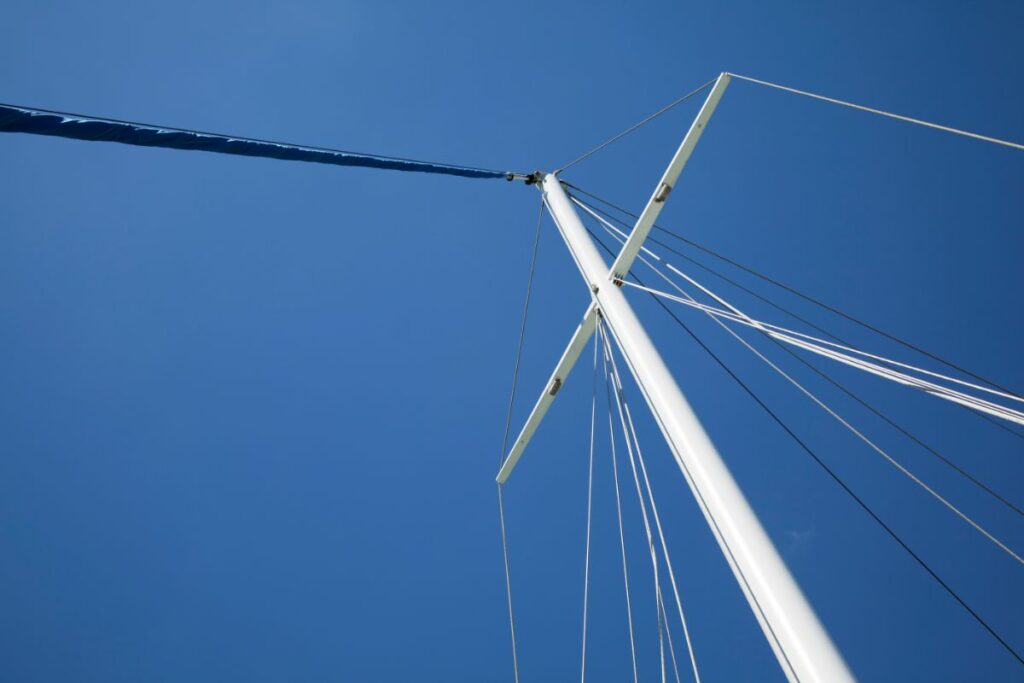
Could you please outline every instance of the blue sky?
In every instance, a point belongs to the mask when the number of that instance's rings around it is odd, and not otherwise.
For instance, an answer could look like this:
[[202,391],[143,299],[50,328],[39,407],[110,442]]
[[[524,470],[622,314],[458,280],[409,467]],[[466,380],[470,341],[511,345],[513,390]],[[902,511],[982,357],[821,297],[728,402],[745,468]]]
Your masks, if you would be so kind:
[[[493,482],[539,197],[520,184],[311,165],[10,135],[0,137],[0,378],[0,655],[5,679],[22,681],[339,680],[512,681]],[[0,101],[346,149],[516,170],[552,169],[725,69],[1011,140],[1024,140],[1020,3],[446,3],[14,3],[0,25]],[[1020,313],[1024,154],[738,83],[732,84],[663,215],[663,224],[1019,391],[1024,387]],[[633,292],[636,307],[781,552],[858,677],[876,681],[1021,680],[1024,670],[835,486],[655,305]],[[508,487],[506,496],[522,681],[563,680],[578,675],[590,377],[583,371],[571,378]],[[681,315],[1012,645],[1024,650],[1024,572],[694,313],[680,308]],[[781,680],[781,674],[658,432],[629,387],[705,680]],[[1020,506],[1024,501],[1023,442],[954,407],[837,368],[835,375]],[[587,302],[587,293],[550,223],[545,221],[514,428],[522,421]],[[607,448],[596,463],[589,671],[590,680],[626,680],[630,666]],[[566,179],[638,211],[697,109],[693,101],[566,173]],[[1016,549],[1024,548],[1024,523],[900,436],[796,367],[798,376],[930,483]],[[746,279],[741,281],[870,348],[915,361],[907,352]],[[650,606],[650,582],[635,498],[625,498],[634,597]],[[643,607],[637,624],[641,677],[655,675],[656,633]],[[771,310],[719,285],[750,312],[783,323]]]

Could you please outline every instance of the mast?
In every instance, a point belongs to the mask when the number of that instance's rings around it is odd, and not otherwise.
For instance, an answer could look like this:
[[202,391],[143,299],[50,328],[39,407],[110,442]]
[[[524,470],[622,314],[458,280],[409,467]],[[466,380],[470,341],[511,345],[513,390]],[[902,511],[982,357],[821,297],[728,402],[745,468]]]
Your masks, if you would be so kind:
[[620,288],[615,285],[616,273],[610,270],[587,233],[556,175],[545,175],[542,186],[548,208],[593,295],[594,302],[622,354],[723,553],[789,681],[837,683],[853,680],[839,652],[804,596],[646,332]]
[[598,315],[603,319],[625,360],[707,522],[789,682],[841,683],[854,680],[834,643],[810,606],[624,295],[619,285],[630,269],[731,79],[725,72],[719,76],[611,267],[605,262],[587,232],[556,174],[534,174],[552,216],[592,296],[592,301],[498,473],[497,482],[504,485],[596,327]]

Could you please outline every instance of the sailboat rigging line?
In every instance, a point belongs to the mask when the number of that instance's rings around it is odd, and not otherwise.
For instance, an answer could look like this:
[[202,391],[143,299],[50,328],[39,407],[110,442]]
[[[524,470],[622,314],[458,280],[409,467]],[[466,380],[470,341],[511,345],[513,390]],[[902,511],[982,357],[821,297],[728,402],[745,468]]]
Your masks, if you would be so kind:
[[[809,362],[770,334],[764,333],[766,337],[781,349],[846,394],[851,398],[882,419],[902,434],[916,443],[931,454],[995,499],[1019,515],[1024,516],[1023,510],[964,470],[938,451],[924,442],[826,373]],[[611,231],[619,232],[619,239],[624,238],[623,234],[598,216],[594,216],[611,235],[615,238]],[[706,266],[705,270],[749,292],[736,282]],[[674,271],[679,272],[671,264],[646,249],[645,251]],[[771,304],[785,313],[789,313],[786,309],[773,303],[762,297],[757,297]]]
[[[759,294],[704,264],[694,259],[668,244],[649,235],[646,241],[654,243],[716,276],[725,280],[736,287],[838,342],[849,345],[843,338],[806,319]],[[961,404],[955,404],[968,413],[979,418],[1019,439],[1024,440],[1024,434],[1002,421],[982,412]],[[988,384],[1008,392],[1013,393],[1008,389],[958,366],[900,340],[894,340],[910,348]],[[710,254],[770,282],[771,279],[689,240],[678,235],[672,235]],[[632,227],[619,218],[601,208],[585,202],[574,195],[569,195],[580,205],[594,211],[628,229]],[[579,188],[574,189],[629,215],[627,211],[616,206]],[[874,330],[884,336],[891,337],[880,330]],[[787,290],[786,284],[774,283]],[[664,232],[668,232],[659,226],[654,226]],[[843,312],[835,311],[841,315],[847,317]],[[867,325],[855,320],[858,324]],[[801,296],[799,292],[791,291]],[[788,354],[792,352],[787,348]]]
[[[702,311],[714,317],[754,328],[778,340],[898,383],[913,387],[939,397],[999,416],[1019,424],[1024,424],[1024,412],[992,402],[895,370],[796,338],[805,335],[791,331],[778,331],[780,327],[698,302],[688,295],[684,298],[660,290],[644,287],[624,280],[623,284],[644,290],[673,301]],[[669,265],[669,269],[689,280],[684,274]]]
[[[905,347],[941,363],[951,368],[1002,391],[1020,398],[1024,398],[1022,394],[1008,388],[909,342],[855,317],[810,295],[796,289],[697,242],[656,223],[653,227],[661,232],[746,272],[758,278],[843,318]],[[562,181],[565,185],[637,221],[639,215],[568,182]],[[618,218],[611,216],[595,207],[591,207],[630,230],[633,226]],[[1023,439],[1024,435],[1016,434]]]
[[716,77],[703,84],[696,89],[680,97],[648,116],[624,130],[554,171],[555,175],[586,159],[646,124],[714,84],[718,77]]
[[[668,305],[657,296],[649,295],[656,304],[660,307],[710,356],[779,427],[785,431],[818,466],[841,488],[957,602],[1011,655],[1023,666],[1024,657],[1019,653],[977,612],[948,584],[889,526],[885,523],[877,513],[846,484],[844,480],[821,459],[760,397],[716,354],[705,343]],[[614,259],[616,255],[601,239],[598,235],[586,228],[591,237]],[[634,275],[638,282],[643,283],[641,279]]]
[[[664,263],[666,267],[724,305],[729,311],[701,304],[687,295],[686,299],[658,290],[648,290],[658,295],[688,306],[694,307],[714,316],[752,327],[775,339],[895,382],[915,388],[973,409],[986,412],[1020,424],[1024,424],[1024,412],[996,403],[860,358],[856,358],[853,354],[996,395],[1012,400],[1023,401],[1015,396],[863,351],[859,349],[832,342],[776,325],[752,319],[727,303],[646,247],[642,247],[642,251],[658,261]],[[623,244],[628,236],[576,198],[570,199],[594,218],[617,240]],[[634,283],[623,282],[627,285],[647,289]]]
[[762,80],[750,77],[729,73],[732,77],[752,83],[811,98],[910,123],[1007,147],[1024,150],[1024,145],[938,124],[865,106]]
[[[676,656],[673,643],[671,636],[668,640],[668,646],[676,682],[677,683],[681,683]],[[668,623],[667,613],[665,612],[664,598],[663,594],[659,594],[659,604],[661,617],[664,623]]]
[[923,441],[847,388],[824,371],[812,364],[788,347],[777,340],[768,337],[782,350],[830,383],[848,396],[934,456],[982,490],[1020,516],[1024,517],[1024,510],[1013,503],[957,465],[937,450]]
[[[519,373],[534,279],[538,255],[544,206],[541,202],[538,212],[530,266],[521,318],[520,331],[514,365],[501,450],[498,455],[499,467],[506,453],[512,414],[517,389]],[[515,683],[519,682],[519,672],[510,573],[510,567],[504,509],[502,484],[498,484],[497,489],[507,602]]]
[[509,619],[514,677],[515,683],[519,683],[517,648],[515,632],[515,623],[513,610],[508,547],[504,510],[502,485],[498,484],[497,488],[500,528],[505,576],[505,582]]
[[[770,336],[766,335],[777,347],[833,385],[845,394],[941,461],[989,495],[1020,516],[1024,517],[1024,510],[1004,497],[944,455],[855,393],[824,370],[815,366],[786,345]],[[786,308],[764,297],[718,271],[649,237],[647,241],[653,241],[680,257],[787,315],[842,343],[847,343],[826,330],[817,326]],[[1001,422],[997,422],[986,414],[971,410],[970,412],[991,421],[1002,428],[1006,426]]]
[[[643,287],[631,282],[623,282],[623,284],[652,292],[659,296],[702,311],[715,317],[754,328],[786,343],[896,382],[919,389],[933,395],[997,415],[1024,425],[1024,412],[1020,411],[947,387],[843,353],[797,338],[806,335],[760,321],[722,309],[698,302],[688,297],[684,298],[660,290]],[[678,274],[682,273],[670,266],[668,267]]]
[[[602,363],[604,371],[610,449],[615,489],[616,508],[619,534],[626,602],[629,637],[634,683],[639,681],[636,655],[635,640],[632,615],[632,605],[629,586],[627,558],[624,537],[624,527],[622,515],[620,483],[617,461],[617,454],[615,434],[612,415],[612,406],[611,385],[608,367],[608,361],[606,353],[602,352]],[[598,317],[597,332],[599,336],[603,334],[603,321]]]
[[[749,350],[853,434],[859,439],[929,494],[1020,564],[1024,566],[1024,559],[1005,544],[914,474],[846,420],[820,399],[769,359],[717,317],[709,312],[705,311],[714,320]],[[649,267],[692,300],[692,297],[649,262],[640,257]],[[650,292],[658,291],[642,288]]]
[[1024,433],[1018,431],[1006,424],[986,414],[975,411],[965,407],[963,408],[974,415],[1020,439],[1024,441]]
[[309,146],[186,129],[69,113],[0,103],[0,132],[25,133],[91,141],[115,142],[129,145],[203,151],[244,156],[321,163],[342,166],[362,167],[450,175],[471,178],[515,179],[526,178],[525,174],[396,157],[361,153],[323,147]]
[[[601,337],[606,349],[606,353],[610,359],[613,378],[618,389],[616,401],[620,411],[620,417],[624,416],[623,427],[627,435],[627,441],[632,440],[644,482],[645,491],[650,504],[662,551],[677,607],[694,675],[694,680],[699,683],[700,677],[686,617],[683,609],[679,591],[656,504],[632,415],[622,387],[622,379],[606,335]],[[636,482],[639,497],[643,501],[643,495],[640,491],[640,486],[638,478]],[[637,477],[634,463],[634,477]]]
[[[822,410],[837,421],[893,466],[949,510],[969,524],[993,544],[1024,566],[1024,559],[980,524],[947,500],[934,489],[909,470],[846,420],[808,389],[776,365],[767,357],[723,322],[709,307],[698,304],[694,298],[661,270],[641,255],[640,260],[676,290],[685,296],[688,301],[664,292],[627,282],[622,283],[657,296],[685,303],[691,303],[700,308],[737,341],[761,359],[768,366],[814,402]],[[692,285],[734,312],[737,322],[748,324],[766,334],[771,334],[762,325],[716,294],[670,264],[665,264]],[[622,241],[626,240],[611,232],[611,238]]]
[[581,683],[585,683],[589,586],[590,550],[591,541],[592,513],[593,471],[597,394],[597,360],[598,346],[596,336],[593,343],[592,399],[589,438],[588,472],[587,487],[587,503],[583,592],[582,639],[581,670]]
[[[635,435],[631,435],[627,424],[623,407],[623,386],[607,339],[603,334],[602,328],[602,343],[606,360],[611,370],[612,386],[612,393],[615,399],[619,419],[635,484],[652,566],[654,585],[654,594],[657,602],[661,593],[659,571],[659,565],[648,510],[640,484],[634,451],[634,445]],[[664,634],[661,619],[660,610],[658,610],[658,621],[659,647],[662,683],[665,683]]]

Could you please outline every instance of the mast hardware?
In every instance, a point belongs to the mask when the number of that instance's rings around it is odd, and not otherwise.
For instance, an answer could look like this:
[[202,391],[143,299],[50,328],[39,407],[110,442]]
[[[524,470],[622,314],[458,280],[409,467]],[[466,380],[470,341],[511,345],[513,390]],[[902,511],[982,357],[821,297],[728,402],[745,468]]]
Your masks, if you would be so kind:
[[671,192],[672,188],[669,184],[663,182],[657,191],[653,199],[656,203],[661,203],[665,201]]

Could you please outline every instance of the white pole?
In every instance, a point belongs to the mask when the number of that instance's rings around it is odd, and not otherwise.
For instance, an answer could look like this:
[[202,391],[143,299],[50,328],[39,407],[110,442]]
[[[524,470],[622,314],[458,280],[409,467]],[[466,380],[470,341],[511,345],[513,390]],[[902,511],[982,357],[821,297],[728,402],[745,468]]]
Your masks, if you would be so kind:
[[601,313],[619,347],[709,525],[789,681],[837,683],[854,680],[843,659],[807,601],[672,376],[619,287],[612,284],[612,274],[585,229],[556,176],[548,174],[542,184],[546,202],[558,228],[592,293]]

